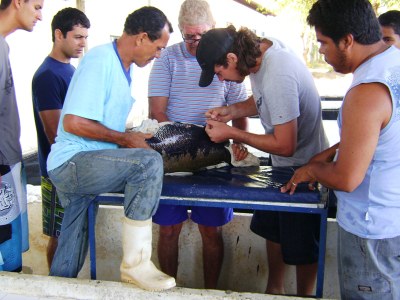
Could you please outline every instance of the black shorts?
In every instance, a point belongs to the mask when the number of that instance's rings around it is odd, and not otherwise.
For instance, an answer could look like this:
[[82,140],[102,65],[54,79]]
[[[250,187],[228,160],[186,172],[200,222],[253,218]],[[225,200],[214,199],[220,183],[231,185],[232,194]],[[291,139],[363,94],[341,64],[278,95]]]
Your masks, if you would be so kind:
[[319,245],[320,219],[320,215],[315,214],[268,211],[255,211],[251,222],[250,229],[258,235],[266,239],[281,245],[282,251],[283,259],[286,264],[293,265],[311,264],[318,261]]

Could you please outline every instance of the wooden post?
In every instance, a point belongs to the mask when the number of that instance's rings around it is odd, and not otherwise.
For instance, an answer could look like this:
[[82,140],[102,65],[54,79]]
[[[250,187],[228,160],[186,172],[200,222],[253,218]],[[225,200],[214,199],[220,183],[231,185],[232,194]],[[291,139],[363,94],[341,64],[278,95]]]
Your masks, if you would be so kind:
[[243,5],[263,15],[268,16],[275,16],[275,14],[255,1],[249,0],[251,1],[245,0],[232,0]]
[[[86,13],[85,8],[85,0],[76,0],[76,8],[80,10],[85,13]],[[87,42],[84,49],[84,53],[86,53],[88,50],[88,42]],[[79,59],[79,62],[82,58],[82,55]]]
[[76,8],[77,8],[82,11],[85,12],[85,0],[76,0]]

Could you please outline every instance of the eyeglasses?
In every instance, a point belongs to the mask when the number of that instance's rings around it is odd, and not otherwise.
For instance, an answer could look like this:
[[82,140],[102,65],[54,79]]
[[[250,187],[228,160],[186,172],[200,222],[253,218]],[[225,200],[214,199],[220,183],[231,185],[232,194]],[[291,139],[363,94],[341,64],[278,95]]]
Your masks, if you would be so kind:
[[[186,35],[182,33],[181,32],[182,36],[182,37],[184,41],[185,42],[189,44],[193,44],[194,43],[199,42],[203,34],[190,35]],[[193,38],[197,36],[200,36],[200,38]]]

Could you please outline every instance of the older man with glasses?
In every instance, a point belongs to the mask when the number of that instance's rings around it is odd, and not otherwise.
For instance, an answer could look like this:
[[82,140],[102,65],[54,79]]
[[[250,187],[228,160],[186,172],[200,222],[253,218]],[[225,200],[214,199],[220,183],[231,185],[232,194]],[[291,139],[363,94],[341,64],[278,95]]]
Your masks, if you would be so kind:
[[[184,42],[190,45],[195,44],[200,41],[200,40],[203,34],[185,34],[182,32],[181,31],[182,37]],[[196,38],[196,36],[199,36],[200,38]]]
[[[154,62],[149,81],[149,113],[150,117],[160,122],[167,121],[175,121],[202,125],[206,124],[205,112],[211,108],[247,100],[245,85],[229,82],[220,82],[216,76],[208,88],[200,88],[198,84],[201,72],[195,56],[199,41],[203,34],[215,26],[215,22],[208,4],[205,0],[185,0],[181,6],[179,17],[179,27],[184,41],[173,45],[163,50],[161,57]],[[222,264],[224,251],[221,226],[231,221],[233,217],[232,209],[201,207],[192,207],[190,219],[198,225],[203,245],[203,259],[204,281],[205,288],[216,288]],[[178,263],[178,242],[183,223],[189,218],[188,207],[167,205],[160,205],[152,221],[160,225],[158,248],[158,256],[161,269],[170,276],[177,277]],[[233,149],[236,160],[241,160],[247,156],[247,149],[234,144]],[[247,118],[235,120],[233,126],[242,129],[247,129]]]

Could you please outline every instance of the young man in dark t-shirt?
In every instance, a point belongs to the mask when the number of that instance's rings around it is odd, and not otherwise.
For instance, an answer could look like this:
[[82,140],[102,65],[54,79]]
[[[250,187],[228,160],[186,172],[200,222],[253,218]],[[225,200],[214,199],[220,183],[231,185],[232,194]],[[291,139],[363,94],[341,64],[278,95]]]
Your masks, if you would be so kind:
[[76,68],[70,64],[71,58],[79,58],[83,53],[88,35],[88,30],[90,26],[90,21],[83,12],[75,8],[70,7],[61,10],[55,15],[52,21],[52,35],[53,47],[50,53],[45,59],[34,75],[32,82],[32,96],[38,143],[38,153],[41,176],[42,204],[43,233],[51,237],[50,238],[47,249],[47,260],[50,267],[57,245],[57,239],[59,235],[64,211],[57,197],[56,190],[54,186],[48,177],[46,161],[51,147],[55,140],[60,114],[68,88],[70,82]]

